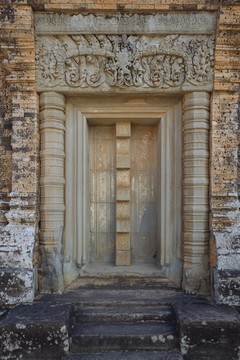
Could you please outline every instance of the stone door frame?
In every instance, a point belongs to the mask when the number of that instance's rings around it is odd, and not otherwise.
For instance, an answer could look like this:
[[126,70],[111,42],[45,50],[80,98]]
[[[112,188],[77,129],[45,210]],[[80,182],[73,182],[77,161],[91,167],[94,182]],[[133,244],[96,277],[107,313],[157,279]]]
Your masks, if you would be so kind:
[[[152,106],[137,105],[143,117],[147,114],[149,118],[159,118],[162,129],[162,143],[166,150],[161,153],[161,158],[163,169],[162,173],[161,192],[164,196],[161,200],[161,221],[164,225],[161,230],[161,255],[160,264],[163,268],[166,275],[180,285],[182,260],[186,286],[188,277],[195,282],[207,281],[208,269],[208,181],[208,169],[209,103],[210,95],[205,92],[193,92],[183,96],[183,129],[183,156],[183,210],[182,214],[183,222],[183,229],[182,244],[177,244],[179,254],[175,258],[169,249],[173,246],[172,229],[169,225],[171,214],[166,212],[173,208],[169,198],[171,171],[168,160],[170,149],[170,130],[174,123],[181,127],[181,101],[176,104]],[[41,230],[40,245],[42,253],[42,267],[45,266],[45,281],[58,289],[62,289],[78,276],[79,272],[73,259],[76,239],[70,240],[67,234],[71,234],[71,226],[75,227],[77,219],[72,216],[72,209],[65,207],[65,195],[67,202],[73,195],[68,185],[71,171],[65,172],[65,150],[70,144],[69,140],[65,142],[65,111],[71,117],[78,119],[84,117],[89,120],[100,120],[106,110],[99,110],[94,104],[94,100],[82,107],[77,105],[78,101],[74,98],[68,100],[61,94],[53,92],[45,92],[40,95],[41,171],[40,185],[41,189]],[[108,107],[107,113],[111,116],[121,117],[121,106],[117,108]],[[131,101],[125,112],[128,118],[136,117],[136,110],[131,110]],[[78,265],[84,265],[87,260],[86,247],[83,242],[82,259]],[[82,215],[87,202],[83,196]],[[63,229],[66,238],[70,242],[64,245]],[[55,270],[54,285],[48,277],[52,278]],[[86,229],[81,227],[80,231],[86,234]],[[67,177],[67,189],[65,194],[65,185]],[[173,219],[179,210],[179,204],[175,213]],[[80,131],[80,136],[84,136],[84,131]],[[68,131],[67,138],[71,137]]]
[[[209,293],[209,268],[208,259],[209,225],[208,221],[209,203],[208,192],[209,176],[208,172],[209,150],[209,104],[213,83],[213,59],[214,37],[216,13],[201,14],[191,13],[186,14],[174,13],[167,16],[160,14],[147,15],[141,14],[110,14],[106,20],[105,15],[81,14],[76,15],[35,13],[37,68],[37,89],[40,94],[41,170],[41,225],[40,245],[42,252],[42,266],[43,276],[41,282],[41,288],[46,291],[56,291],[64,289],[62,234],[64,228],[65,206],[64,202],[65,176],[64,172],[65,150],[65,123],[66,97],[79,96],[89,96],[93,98],[97,95],[108,97],[113,94],[123,96],[171,96],[182,97],[183,119],[183,208],[182,212],[183,224],[182,242],[183,252],[183,288],[188,292]],[[99,34],[98,22],[101,23],[107,21],[108,27]],[[88,22],[92,23],[92,27],[89,31]],[[59,30],[58,19],[62,25]],[[143,22],[146,28],[140,27]]]
[[[64,250],[64,274],[65,284],[69,284],[79,273],[79,269],[76,269],[76,262],[81,267],[88,262],[88,247],[86,243],[89,236],[88,219],[86,215],[89,206],[86,196],[88,189],[87,185],[88,167],[87,151],[88,141],[87,129],[88,125],[107,125],[106,118],[113,123],[119,120],[137,121],[146,125],[153,123],[159,126],[160,141],[159,146],[159,153],[161,168],[159,168],[160,189],[159,196],[161,196],[158,220],[161,224],[158,243],[160,256],[158,264],[163,268],[164,275],[170,277],[180,286],[182,270],[182,250],[181,243],[182,223],[181,210],[182,202],[181,189],[182,169],[181,154],[182,150],[181,135],[182,131],[181,102],[178,98],[167,103],[158,98],[152,104],[142,99],[128,98],[121,97],[108,99],[104,98],[97,99],[77,97],[67,99],[66,138],[66,170],[65,215]],[[80,182],[83,188],[79,188],[80,196],[77,202],[75,199],[74,190]],[[73,234],[73,228],[82,240],[82,248],[75,242],[79,240]],[[76,178],[72,180],[73,168]],[[80,213],[80,217],[76,215]]]

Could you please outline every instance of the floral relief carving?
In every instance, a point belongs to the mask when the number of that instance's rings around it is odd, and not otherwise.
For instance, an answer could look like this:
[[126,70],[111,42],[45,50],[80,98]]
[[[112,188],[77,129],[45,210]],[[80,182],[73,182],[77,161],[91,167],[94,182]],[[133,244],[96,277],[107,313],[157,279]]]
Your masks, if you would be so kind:
[[57,85],[61,80],[63,76],[64,67],[62,63],[63,59],[61,58],[62,52],[61,45],[57,44],[49,50],[43,43],[39,43],[39,47],[36,53],[37,71],[37,75],[41,75],[41,79],[40,83],[42,83],[47,86],[53,87]]
[[111,87],[143,87],[162,88],[177,87],[188,83],[196,86],[206,84],[212,80],[213,57],[213,38],[208,36],[193,37],[177,35],[160,36],[126,35],[80,35],[40,36],[36,38],[37,81],[40,86],[54,87],[58,85],[75,88],[98,87],[105,83]]

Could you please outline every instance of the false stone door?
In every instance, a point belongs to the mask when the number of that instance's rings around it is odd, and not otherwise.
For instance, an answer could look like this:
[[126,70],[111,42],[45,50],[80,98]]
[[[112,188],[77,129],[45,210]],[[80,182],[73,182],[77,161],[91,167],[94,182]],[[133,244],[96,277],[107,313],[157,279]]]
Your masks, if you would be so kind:
[[108,126],[90,126],[89,156],[90,208],[90,263],[114,263],[118,265],[129,265],[133,263],[155,263],[157,258],[157,239],[158,235],[157,218],[157,201],[158,197],[157,190],[158,177],[157,168],[157,145],[158,129],[156,125],[151,126],[132,124],[128,121],[124,120]]
[[124,265],[147,263],[159,265],[166,276],[173,278],[176,283],[180,283],[182,270],[182,245],[181,241],[182,225],[182,175],[182,158],[181,142],[182,136],[181,113],[181,102],[172,100],[168,104],[164,99],[152,98],[131,100],[119,98],[108,100],[104,99],[70,98],[67,108],[65,148],[65,222],[63,235],[64,247],[64,281],[69,284],[76,277],[86,264],[97,263]]

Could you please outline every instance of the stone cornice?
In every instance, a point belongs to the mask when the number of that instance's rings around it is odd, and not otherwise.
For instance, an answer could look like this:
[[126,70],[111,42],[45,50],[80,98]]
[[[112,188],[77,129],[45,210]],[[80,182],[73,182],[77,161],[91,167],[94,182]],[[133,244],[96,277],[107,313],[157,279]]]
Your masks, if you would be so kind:
[[59,13],[35,13],[34,18],[36,34],[40,35],[80,34],[120,34],[181,34],[210,34],[215,32],[216,24],[216,12],[201,12],[197,13],[185,12],[172,12],[170,13],[142,14],[136,13],[96,14],[79,14],[75,15]]

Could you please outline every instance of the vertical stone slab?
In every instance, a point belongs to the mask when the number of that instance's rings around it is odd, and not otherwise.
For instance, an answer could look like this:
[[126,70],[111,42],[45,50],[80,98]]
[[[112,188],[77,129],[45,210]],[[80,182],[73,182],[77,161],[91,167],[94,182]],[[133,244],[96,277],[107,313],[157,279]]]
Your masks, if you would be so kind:
[[130,188],[131,184],[130,163],[130,147],[131,127],[131,123],[127,121],[116,122],[116,190],[117,194],[116,215],[116,265],[123,266],[129,266],[131,263],[130,238]]
[[65,183],[64,174],[64,166],[65,154],[64,147],[65,125],[65,99],[63,95],[53,92],[45,92],[40,95],[40,124],[41,146],[40,156],[41,164],[40,189],[41,189],[41,204],[40,208],[41,218],[40,246],[42,257],[42,275],[40,283],[40,290],[44,292],[49,291],[58,291],[63,289],[62,258],[62,234],[64,223],[64,187]]
[[209,242],[209,198],[208,194],[209,176],[208,163],[209,165],[209,105],[210,95],[206,92],[193,92],[185,95],[183,101],[183,125],[184,129],[183,166],[183,236],[184,258],[183,288],[188,292],[205,294],[209,293],[209,266],[208,262]]

